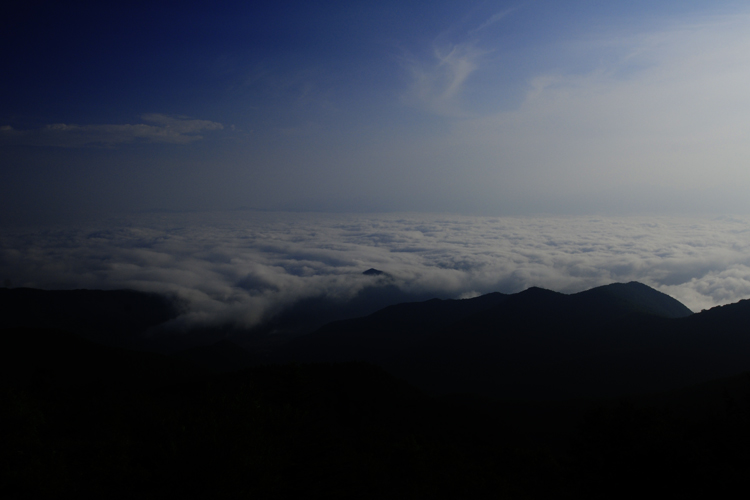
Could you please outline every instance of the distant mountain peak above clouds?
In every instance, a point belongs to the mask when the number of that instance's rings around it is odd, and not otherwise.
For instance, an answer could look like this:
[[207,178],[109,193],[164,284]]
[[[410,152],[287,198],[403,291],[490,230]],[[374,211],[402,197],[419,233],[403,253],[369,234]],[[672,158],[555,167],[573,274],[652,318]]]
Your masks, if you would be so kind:
[[370,268],[362,273],[363,275],[372,276],[390,276],[385,272],[374,268]]

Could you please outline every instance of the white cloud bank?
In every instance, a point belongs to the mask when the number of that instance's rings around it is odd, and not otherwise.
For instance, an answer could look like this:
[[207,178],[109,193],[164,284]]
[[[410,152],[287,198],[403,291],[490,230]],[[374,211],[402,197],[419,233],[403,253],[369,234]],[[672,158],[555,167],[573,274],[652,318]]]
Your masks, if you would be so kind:
[[126,288],[177,294],[191,304],[190,312],[179,321],[192,324],[233,323],[244,326],[256,325],[301,299],[321,296],[346,300],[376,279],[360,274],[371,266],[389,273],[404,291],[444,297],[466,297],[493,291],[513,293],[534,285],[569,293],[613,282],[641,281],[678,299],[695,311],[750,297],[750,218],[686,219],[663,217],[602,218],[598,217],[476,217],[429,215],[336,215],[236,212],[146,216],[98,225],[8,232],[0,235],[0,278],[21,286],[55,289],[87,288],[104,289]]
[[47,125],[41,129],[31,130],[17,130],[7,125],[0,128],[0,143],[21,145],[62,147],[73,148],[95,145],[104,146],[111,146],[139,141],[155,143],[185,144],[204,138],[198,133],[223,129],[223,124],[215,122],[153,113],[140,117],[147,123],[133,124],[115,124],[81,125],[59,123]]

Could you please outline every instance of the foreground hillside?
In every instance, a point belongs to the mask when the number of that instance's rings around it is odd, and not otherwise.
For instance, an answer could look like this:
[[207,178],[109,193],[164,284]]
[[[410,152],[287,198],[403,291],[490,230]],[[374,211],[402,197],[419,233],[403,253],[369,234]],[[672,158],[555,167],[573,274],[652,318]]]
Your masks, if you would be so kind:
[[370,364],[268,366],[219,375],[202,372],[192,366],[164,356],[103,347],[62,331],[17,329],[4,331],[3,362],[15,357],[15,366],[4,364],[2,387],[2,487],[6,499],[22,491],[24,497],[118,493],[146,498],[203,494],[213,497],[231,497],[240,494],[258,498],[429,498],[536,492],[542,495],[562,488],[562,467],[547,451],[508,442],[506,433],[479,411],[470,418],[449,404],[432,399]]
[[[103,347],[59,330],[4,330],[3,377],[0,386],[0,493],[5,498],[36,498],[70,496],[108,496],[148,498],[183,496],[282,498],[625,498],[646,490],[678,496],[725,494],[744,484],[750,463],[745,451],[750,445],[750,374],[676,392],[615,402],[577,401],[539,404],[505,402],[469,397],[433,398],[367,363],[267,366],[214,375],[165,356]],[[11,357],[25,362],[5,364]]]
[[[168,302],[125,294],[127,308],[109,295],[101,301],[115,312],[110,321],[101,311],[90,321],[82,304],[50,310],[62,311],[66,329],[12,327],[0,330],[0,475],[0,494],[7,498],[32,498],[76,495],[157,498],[174,495],[271,498],[624,498],[648,491],[684,497],[726,494],[744,483],[750,468],[750,373],[750,340],[747,333],[750,303],[745,301],[693,314],[678,302],[636,282],[566,295],[536,288],[514,295],[492,294],[467,300],[415,302],[389,307],[366,317],[333,323],[283,346],[270,358],[246,352],[228,340],[167,355],[116,347],[129,333],[139,338],[163,316],[150,316],[140,309],[170,311]],[[107,326],[131,312],[134,319],[112,334],[117,342],[94,343],[90,339],[108,338]],[[75,296],[89,300],[92,295],[78,290]],[[76,324],[84,325],[83,336],[73,331]],[[44,322],[55,316],[42,310]]]
[[431,394],[474,393],[490,397],[542,400],[582,397],[613,397],[628,393],[668,390],[738,373],[749,368],[750,340],[744,329],[750,317],[750,300],[695,314],[673,298],[637,282],[603,286],[569,296],[535,287],[513,295],[495,293],[464,300],[433,300],[398,304],[363,317],[330,323],[306,335],[291,336],[263,331],[240,331],[223,328],[171,333],[165,325],[180,314],[182,305],[174,299],[129,291],[48,291],[21,289],[0,289],[0,327],[24,326],[67,329],[104,345],[172,353],[180,358],[220,371],[259,365],[298,362],[369,362]]
[[125,290],[43,290],[24,288],[0,288],[0,328],[28,327],[65,329],[107,345],[143,349],[151,347],[143,336],[150,330],[178,316],[183,307],[176,299],[156,294]]

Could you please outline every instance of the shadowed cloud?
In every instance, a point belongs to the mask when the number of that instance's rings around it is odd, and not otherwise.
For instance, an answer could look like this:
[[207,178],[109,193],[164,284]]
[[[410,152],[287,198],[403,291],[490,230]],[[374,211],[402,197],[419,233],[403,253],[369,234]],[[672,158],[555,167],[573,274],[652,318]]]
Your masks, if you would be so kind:
[[[174,326],[234,324],[243,328],[261,324],[300,301],[313,299],[345,304],[372,287],[391,287],[396,301],[416,297],[464,298],[494,291],[513,293],[534,286],[570,293],[613,282],[641,281],[676,298],[695,310],[733,302],[750,296],[749,220],[743,219],[720,219],[556,217],[474,217],[435,215],[339,215],[242,212],[192,214],[144,215],[108,224],[109,229],[93,226],[4,232],[0,241],[0,278],[19,286],[53,289],[130,289],[175,294],[190,305],[188,313],[174,321]],[[386,272],[388,277],[362,274],[371,267]],[[387,305],[388,297],[380,297],[377,305]]]

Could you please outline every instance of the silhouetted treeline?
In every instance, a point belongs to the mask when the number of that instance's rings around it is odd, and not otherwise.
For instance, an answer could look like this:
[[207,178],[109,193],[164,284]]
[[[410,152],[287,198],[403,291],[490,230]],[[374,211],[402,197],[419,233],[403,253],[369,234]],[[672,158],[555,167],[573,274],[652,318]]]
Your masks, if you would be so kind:
[[245,495],[256,498],[581,498],[624,497],[648,489],[682,495],[720,492],[745,480],[750,462],[750,407],[746,380],[739,377],[690,391],[619,402],[582,401],[536,404],[469,397],[432,398],[367,363],[301,364],[256,367],[225,374],[207,372],[166,356],[102,347],[65,332],[38,330],[5,330],[4,359],[37,360],[20,375],[4,363],[0,456],[2,469],[1,494],[8,499],[90,495],[154,498],[178,495],[222,497]]
[[48,292],[22,290],[0,304],[12,326],[27,316],[32,324],[48,327],[59,320],[61,328],[7,328],[0,331],[0,494],[5,498],[88,496],[156,498],[187,496],[284,498],[618,498],[649,492],[677,497],[725,496],[744,481],[750,468],[750,374],[710,380],[750,369],[749,302],[744,301],[691,315],[680,303],[639,283],[609,285],[571,296],[534,288],[515,295],[491,294],[467,300],[437,300],[393,306],[366,317],[329,324],[309,336],[278,346],[273,356],[247,351],[226,340],[165,355],[121,348],[140,346],[151,328],[178,315],[178,303],[156,296],[126,292]]
[[[702,417],[675,412],[662,401],[653,406],[637,406],[627,400],[600,406],[589,411],[582,420],[570,450],[574,470],[578,477],[578,488],[582,495],[593,498],[632,498],[648,491],[649,495],[683,498],[733,497],[746,488],[750,462],[750,372],[731,380],[723,381],[728,385],[742,384],[741,396],[737,398],[722,390],[722,403],[708,406],[698,405]],[[700,399],[696,394],[694,403]]]
[[[20,357],[34,358],[39,341],[53,344],[60,356],[39,364],[23,378],[5,377],[2,386],[2,487],[5,493],[29,498],[64,495],[135,495],[157,498],[179,494],[230,497],[241,494],[257,498],[395,498],[474,497],[488,493],[550,492],[561,488],[564,468],[548,451],[507,441],[509,428],[482,411],[466,414],[462,407],[432,399],[370,364],[356,363],[257,367],[220,375],[197,372],[192,366],[161,356],[168,369],[157,371],[151,362],[160,355],[134,353],[96,346],[65,332],[30,330],[3,331],[4,339],[30,338],[13,346]],[[116,372],[99,370],[105,364],[119,364]]]

